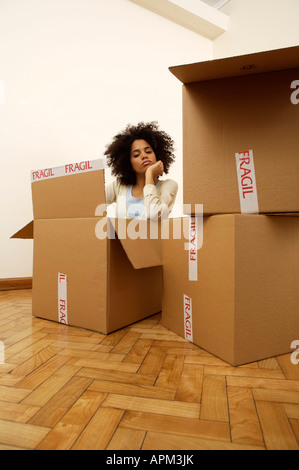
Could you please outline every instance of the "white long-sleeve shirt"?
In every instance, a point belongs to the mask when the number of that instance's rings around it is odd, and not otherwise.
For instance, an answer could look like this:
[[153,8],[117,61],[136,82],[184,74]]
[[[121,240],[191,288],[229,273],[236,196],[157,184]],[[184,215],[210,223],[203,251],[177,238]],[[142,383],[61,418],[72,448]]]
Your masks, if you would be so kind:
[[[140,219],[147,219],[160,220],[168,217],[173,207],[177,193],[178,187],[177,183],[170,179],[160,181],[160,184],[156,186],[151,184],[146,184],[143,190],[144,196],[144,211],[140,217]],[[126,205],[127,201],[127,192],[131,186],[127,186],[121,185],[117,180],[106,187],[106,203],[108,204],[117,203],[117,217],[122,218],[129,218]]]

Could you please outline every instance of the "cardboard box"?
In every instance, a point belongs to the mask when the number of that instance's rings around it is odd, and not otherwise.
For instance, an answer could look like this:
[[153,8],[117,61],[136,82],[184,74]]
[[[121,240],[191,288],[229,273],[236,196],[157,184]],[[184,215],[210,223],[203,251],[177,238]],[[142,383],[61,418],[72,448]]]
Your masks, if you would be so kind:
[[[196,256],[197,274],[197,281],[189,281],[190,258],[194,253],[191,242],[189,250],[184,249],[184,239],[175,239],[163,240],[163,284],[162,323],[166,327],[234,366],[243,364],[287,353],[291,350],[291,342],[299,339],[299,217],[233,214],[203,217],[203,243]],[[179,232],[182,219],[171,219],[170,224],[170,234]]]
[[[118,238],[119,227],[115,227],[115,238],[104,237],[105,232],[113,223],[99,210],[105,202],[104,173],[102,162],[97,160],[61,167],[32,172],[32,189],[34,220],[12,238],[32,238],[34,234],[33,287],[32,307],[34,316],[96,331],[106,334],[161,311],[162,285],[161,247],[160,240],[140,239],[134,240]],[[126,227],[129,221],[122,221]]]
[[[204,214],[241,213],[264,213],[299,212],[299,160],[298,156],[299,136],[299,46],[289,48],[180,66],[171,67],[170,71],[183,83],[183,158],[184,204],[204,204]],[[185,213],[195,213],[193,207],[185,209]]]

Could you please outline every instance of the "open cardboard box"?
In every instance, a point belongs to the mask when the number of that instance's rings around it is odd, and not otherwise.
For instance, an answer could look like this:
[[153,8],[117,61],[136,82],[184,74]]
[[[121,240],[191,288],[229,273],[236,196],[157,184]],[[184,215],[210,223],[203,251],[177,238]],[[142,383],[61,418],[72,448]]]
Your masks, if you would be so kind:
[[184,213],[194,213],[194,204],[203,204],[204,215],[215,214],[249,212],[258,213],[299,212],[299,160],[298,156],[299,138],[299,46],[288,48],[173,67],[169,69],[183,84],[183,173],[184,189],[183,194],[184,204],[191,206],[189,211],[187,206]]
[[[32,172],[32,191],[34,220],[11,238],[34,238],[32,311],[34,316],[96,331],[106,334],[161,311],[162,285],[161,247],[159,239],[129,239],[124,232],[118,237],[119,227],[114,221],[107,218],[104,211],[105,203],[104,164],[100,159],[75,165],[69,165]],[[109,237],[104,235],[106,230],[110,233]],[[125,227],[130,222],[122,221]],[[147,221],[139,222],[146,225]]]
[[[186,250],[183,239],[176,239],[171,235],[180,231],[181,218],[170,220],[170,240],[163,240],[163,284],[162,323],[166,327],[234,366],[256,361],[290,352],[292,342],[299,339],[299,217],[235,214],[202,217],[203,230],[198,229],[197,234],[192,233],[192,237],[197,237],[199,250],[195,253],[192,245]],[[194,276],[194,263],[196,263],[196,276]]]

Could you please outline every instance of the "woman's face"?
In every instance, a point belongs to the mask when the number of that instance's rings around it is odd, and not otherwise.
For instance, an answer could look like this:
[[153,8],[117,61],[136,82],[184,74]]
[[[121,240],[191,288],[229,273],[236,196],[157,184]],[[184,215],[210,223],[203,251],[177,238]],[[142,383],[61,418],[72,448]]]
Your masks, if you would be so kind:
[[142,139],[138,139],[133,142],[131,146],[130,159],[132,167],[136,174],[144,174],[150,166],[157,162],[156,156],[152,148],[147,141]]

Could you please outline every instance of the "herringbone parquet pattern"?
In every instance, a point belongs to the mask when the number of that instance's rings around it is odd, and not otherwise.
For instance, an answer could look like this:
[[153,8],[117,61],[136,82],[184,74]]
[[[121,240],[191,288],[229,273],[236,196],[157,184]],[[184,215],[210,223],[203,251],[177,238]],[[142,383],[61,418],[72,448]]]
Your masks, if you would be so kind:
[[5,363],[0,365],[0,449],[62,449],[157,450],[238,449],[297,450],[299,445],[299,365],[292,365],[289,354],[235,368],[161,327],[160,314],[106,336],[94,332],[65,326],[31,317],[31,290],[0,292],[0,339],[5,344]]

